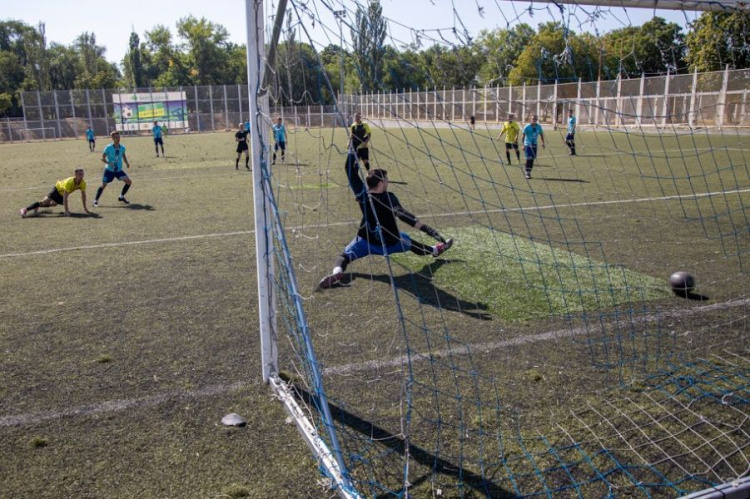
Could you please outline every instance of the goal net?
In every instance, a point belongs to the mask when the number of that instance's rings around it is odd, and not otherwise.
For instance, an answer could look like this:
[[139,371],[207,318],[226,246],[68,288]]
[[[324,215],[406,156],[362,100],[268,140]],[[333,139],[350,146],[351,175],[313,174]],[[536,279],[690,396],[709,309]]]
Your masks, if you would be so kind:
[[[323,473],[342,497],[675,497],[712,489],[746,494],[750,462],[749,332],[750,178],[747,125],[748,62],[747,13],[732,2],[709,2],[724,11],[653,10],[628,2],[393,2],[293,1],[249,4],[249,12],[261,12],[267,49],[249,53],[250,79],[260,85],[253,130],[261,146],[256,205],[270,216],[256,231],[271,247],[260,259],[268,264],[270,318],[260,321],[274,341],[272,359],[264,362],[308,442]],[[385,219],[370,226],[382,239],[364,245],[356,240],[363,211],[374,210],[384,184],[375,180],[363,195],[367,158],[371,170],[387,169],[387,188],[407,211],[438,233],[411,228],[408,213],[397,222],[418,250],[452,238],[454,246],[437,256],[395,250],[384,242]],[[280,116],[288,128],[283,153],[270,129]],[[305,126],[310,107],[334,118],[315,127]],[[693,8],[708,2],[663,2]],[[693,285],[675,275],[678,270],[692,275]],[[358,137],[370,131],[366,154]],[[365,126],[351,128],[357,113]]]

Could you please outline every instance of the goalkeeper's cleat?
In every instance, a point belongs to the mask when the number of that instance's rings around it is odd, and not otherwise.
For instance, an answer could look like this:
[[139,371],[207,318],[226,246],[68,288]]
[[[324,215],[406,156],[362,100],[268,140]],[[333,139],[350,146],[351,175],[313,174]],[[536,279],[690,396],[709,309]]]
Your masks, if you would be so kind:
[[316,288],[316,292],[325,289],[329,289],[342,280],[344,276],[343,271],[338,273],[332,274],[327,276],[322,279]]
[[22,208],[21,207],[20,212],[22,218],[26,218],[27,213],[27,209],[26,208]]
[[446,251],[452,247],[453,243],[453,239],[451,238],[449,239],[443,243],[439,243],[435,246],[436,252],[432,256],[436,258]]
[[99,202],[98,200],[94,200],[93,205],[93,207],[97,207],[99,206]]

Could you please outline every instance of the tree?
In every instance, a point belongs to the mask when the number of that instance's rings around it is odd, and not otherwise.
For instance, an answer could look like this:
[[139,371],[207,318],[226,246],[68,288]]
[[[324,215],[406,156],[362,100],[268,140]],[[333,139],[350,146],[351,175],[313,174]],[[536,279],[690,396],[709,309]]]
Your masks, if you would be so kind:
[[655,17],[641,26],[631,26],[607,33],[602,38],[603,58],[603,72],[606,77],[613,78],[619,74],[624,77],[638,77],[642,74],[663,74],[669,71],[674,74],[680,68],[684,67],[684,37],[681,32],[681,28],[676,23],[667,23],[663,18]]
[[483,59],[478,75],[481,83],[485,84],[499,80],[504,81],[514,67],[517,60],[525,48],[535,36],[534,29],[522,22],[511,29],[497,29],[492,31],[482,30],[474,44],[475,53]]
[[116,66],[105,59],[106,48],[96,44],[96,39],[93,33],[84,32],[76,38],[73,47],[77,52],[80,63],[80,72],[76,78],[74,87],[67,88],[113,88],[118,86],[121,75]]
[[558,81],[573,81],[579,78],[586,80],[595,79],[596,75],[594,62],[598,57],[598,52],[592,36],[579,36],[558,22],[539,24],[537,33],[526,46],[518,58],[514,67],[509,74],[509,82],[515,86],[524,82],[533,83],[540,81],[544,83]]
[[385,50],[385,40],[387,32],[387,22],[382,15],[382,7],[378,0],[370,1],[366,12],[358,5],[355,17],[355,23],[351,30],[352,44],[352,50],[355,63],[355,70],[359,78],[361,92],[370,92],[380,88],[382,83],[383,61]]
[[172,41],[172,35],[169,29],[162,25],[157,25],[152,30],[145,32],[145,42],[141,47],[141,55],[144,72],[144,86],[154,86],[158,87],[188,85],[192,84],[189,74],[189,67],[186,56],[179,51]]
[[191,15],[178,21],[177,25],[178,33],[186,42],[188,53],[187,61],[190,66],[190,74],[194,83],[200,85],[221,84],[226,83],[225,72],[229,58],[227,48],[228,32],[223,26],[213,23],[203,18],[197,19]]
[[702,72],[722,70],[728,65],[734,69],[744,69],[750,67],[750,47],[747,32],[749,24],[747,14],[739,11],[731,14],[723,13],[705,12],[693,23],[692,30],[687,34],[686,39],[687,52],[685,58],[691,71],[696,70]]
[[425,86],[430,87],[467,87],[477,84],[477,75],[482,63],[481,57],[468,46],[455,46],[448,48],[436,44],[420,53],[421,66],[426,78]]
[[129,50],[123,62],[123,67],[125,72],[125,76],[129,83],[136,88],[144,87],[144,71],[141,56],[140,40],[138,34],[132,31],[129,41]]

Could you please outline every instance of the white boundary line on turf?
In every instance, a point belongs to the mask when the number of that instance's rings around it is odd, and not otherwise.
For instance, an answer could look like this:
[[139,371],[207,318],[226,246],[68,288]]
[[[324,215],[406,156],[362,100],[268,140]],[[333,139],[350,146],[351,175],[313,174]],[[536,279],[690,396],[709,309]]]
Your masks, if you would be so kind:
[[[436,214],[431,214],[433,218],[454,216],[473,215],[492,213],[535,211],[590,206],[599,206],[616,204],[637,203],[656,201],[703,198],[720,195],[750,193],[750,188],[727,191],[721,191],[688,195],[679,195],[643,198],[587,202],[514,208],[505,208],[490,210],[456,212]],[[63,248],[57,248],[19,253],[0,254],[0,258],[9,258],[44,255],[63,252],[148,244],[171,242],[209,238],[254,234],[253,230],[215,233],[144,240],[109,243]],[[290,227],[286,230],[300,230],[305,228],[342,226],[356,223],[355,220],[328,224],[324,226],[316,225]]]
[[[251,382],[237,382],[224,385],[213,385],[191,391],[171,391],[148,397],[115,400],[60,410],[53,410],[16,415],[0,416],[0,427],[28,425],[68,417],[86,416],[100,413],[117,412],[138,407],[150,407],[175,399],[193,398],[218,395],[243,388],[251,384]],[[535,335],[525,335],[503,341],[467,345],[456,349],[433,352],[429,355],[417,354],[411,356],[411,362],[415,363],[447,356],[467,355],[472,353],[485,353],[507,347],[577,336],[584,334],[590,330],[583,327],[559,330]],[[750,298],[691,308],[692,309],[670,311],[655,315],[650,315],[634,319],[634,323],[646,323],[669,317],[685,317],[707,311],[721,310],[750,305]],[[366,370],[398,367],[408,360],[404,355],[389,360],[365,362],[326,368],[322,372],[327,375],[346,375]],[[616,326],[619,322],[613,322],[607,326]]]
[[[591,331],[598,332],[602,330],[601,326],[589,327],[582,327],[552,331],[535,335],[524,335],[506,340],[486,343],[470,344],[449,350],[440,350],[426,355],[419,354],[410,356],[412,364],[450,356],[486,353],[506,347],[579,336]],[[626,318],[606,324],[606,327],[617,327],[620,323],[635,324],[648,323],[667,318],[676,317],[681,318],[707,311],[720,310],[743,306],[750,306],[750,298],[685,309],[669,311],[656,315],[652,314],[628,320]],[[386,361],[375,360],[323,369],[323,374],[333,375],[335,374],[346,375],[361,371],[374,369],[398,367],[409,361],[409,357],[402,356]]]

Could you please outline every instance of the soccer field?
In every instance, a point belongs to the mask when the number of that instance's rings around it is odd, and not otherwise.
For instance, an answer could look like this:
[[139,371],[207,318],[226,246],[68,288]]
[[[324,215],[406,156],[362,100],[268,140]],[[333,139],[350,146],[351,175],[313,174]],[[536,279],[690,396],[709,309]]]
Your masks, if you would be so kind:
[[[346,138],[341,130],[293,130],[285,163],[272,166],[272,183],[305,310],[337,423],[352,437],[351,450],[363,458],[354,476],[367,476],[378,455],[395,462],[409,450],[415,477],[427,477],[437,461],[445,482],[442,497],[481,497],[486,464],[498,475],[487,493],[494,497],[537,494],[540,474],[549,487],[569,494],[555,468],[551,434],[590,450],[614,433],[632,434],[615,453],[666,464],[660,471],[674,484],[684,469],[695,470],[714,455],[694,457],[707,446],[671,405],[683,379],[708,380],[694,385],[745,400],[729,407],[702,406],[699,412],[723,434],[710,442],[727,464],[715,473],[731,480],[747,463],[747,409],[750,223],[750,171],[747,166],[750,137],[736,134],[655,135],[604,131],[579,133],[579,156],[569,157],[560,130],[550,130],[529,182],[523,178],[522,165],[506,165],[504,149],[490,130],[374,128],[372,165],[389,170],[393,190],[408,209],[457,243],[438,259],[403,255],[352,262],[345,285],[319,293],[312,291],[355,232],[360,215],[344,175]],[[261,378],[251,174],[234,168],[234,137],[229,132],[167,136],[165,158],[156,158],[150,137],[122,137],[132,166],[128,206],[117,202],[121,183],[109,185],[96,209],[90,207],[101,178],[100,150],[90,154],[83,140],[0,145],[3,200],[0,261],[5,298],[0,305],[0,396],[0,497],[328,497],[313,458]],[[22,219],[17,210],[44,196],[56,181],[71,176],[76,165],[85,167],[89,207],[95,215],[64,218],[58,206]],[[689,270],[699,281],[694,300],[670,294],[668,276],[676,270]],[[292,340],[279,336],[280,362],[303,390]],[[403,439],[404,385],[411,387],[410,410],[417,414],[407,442]],[[644,448],[660,424],[674,437],[666,445]],[[220,417],[233,411],[248,419],[245,428],[222,427]],[[435,489],[428,479],[414,479],[415,497],[428,497]],[[596,449],[590,453],[591,469],[609,469]],[[379,482],[397,489],[400,477],[384,473]],[[475,444],[488,434],[496,434],[493,450]],[[82,214],[79,193],[70,196],[70,210]],[[699,491],[705,484],[692,478],[679,486]],[[635,491],[624,473],[611,482]],[[434,440],[439,432],[459,434],[458,440]],[[450,487],[462,469],[465,490]],[[589,497],[603,494],[602,484],[592,484]],[[409,229],[414,238],[431,244],[427,235]],[[436,412],[444,394],[453,402]],[[366,492],[377,498],[387,492],[374,488]],[[706,472],[706,483],[720,480]],[[679,495],[666,487],[664,497]]]

